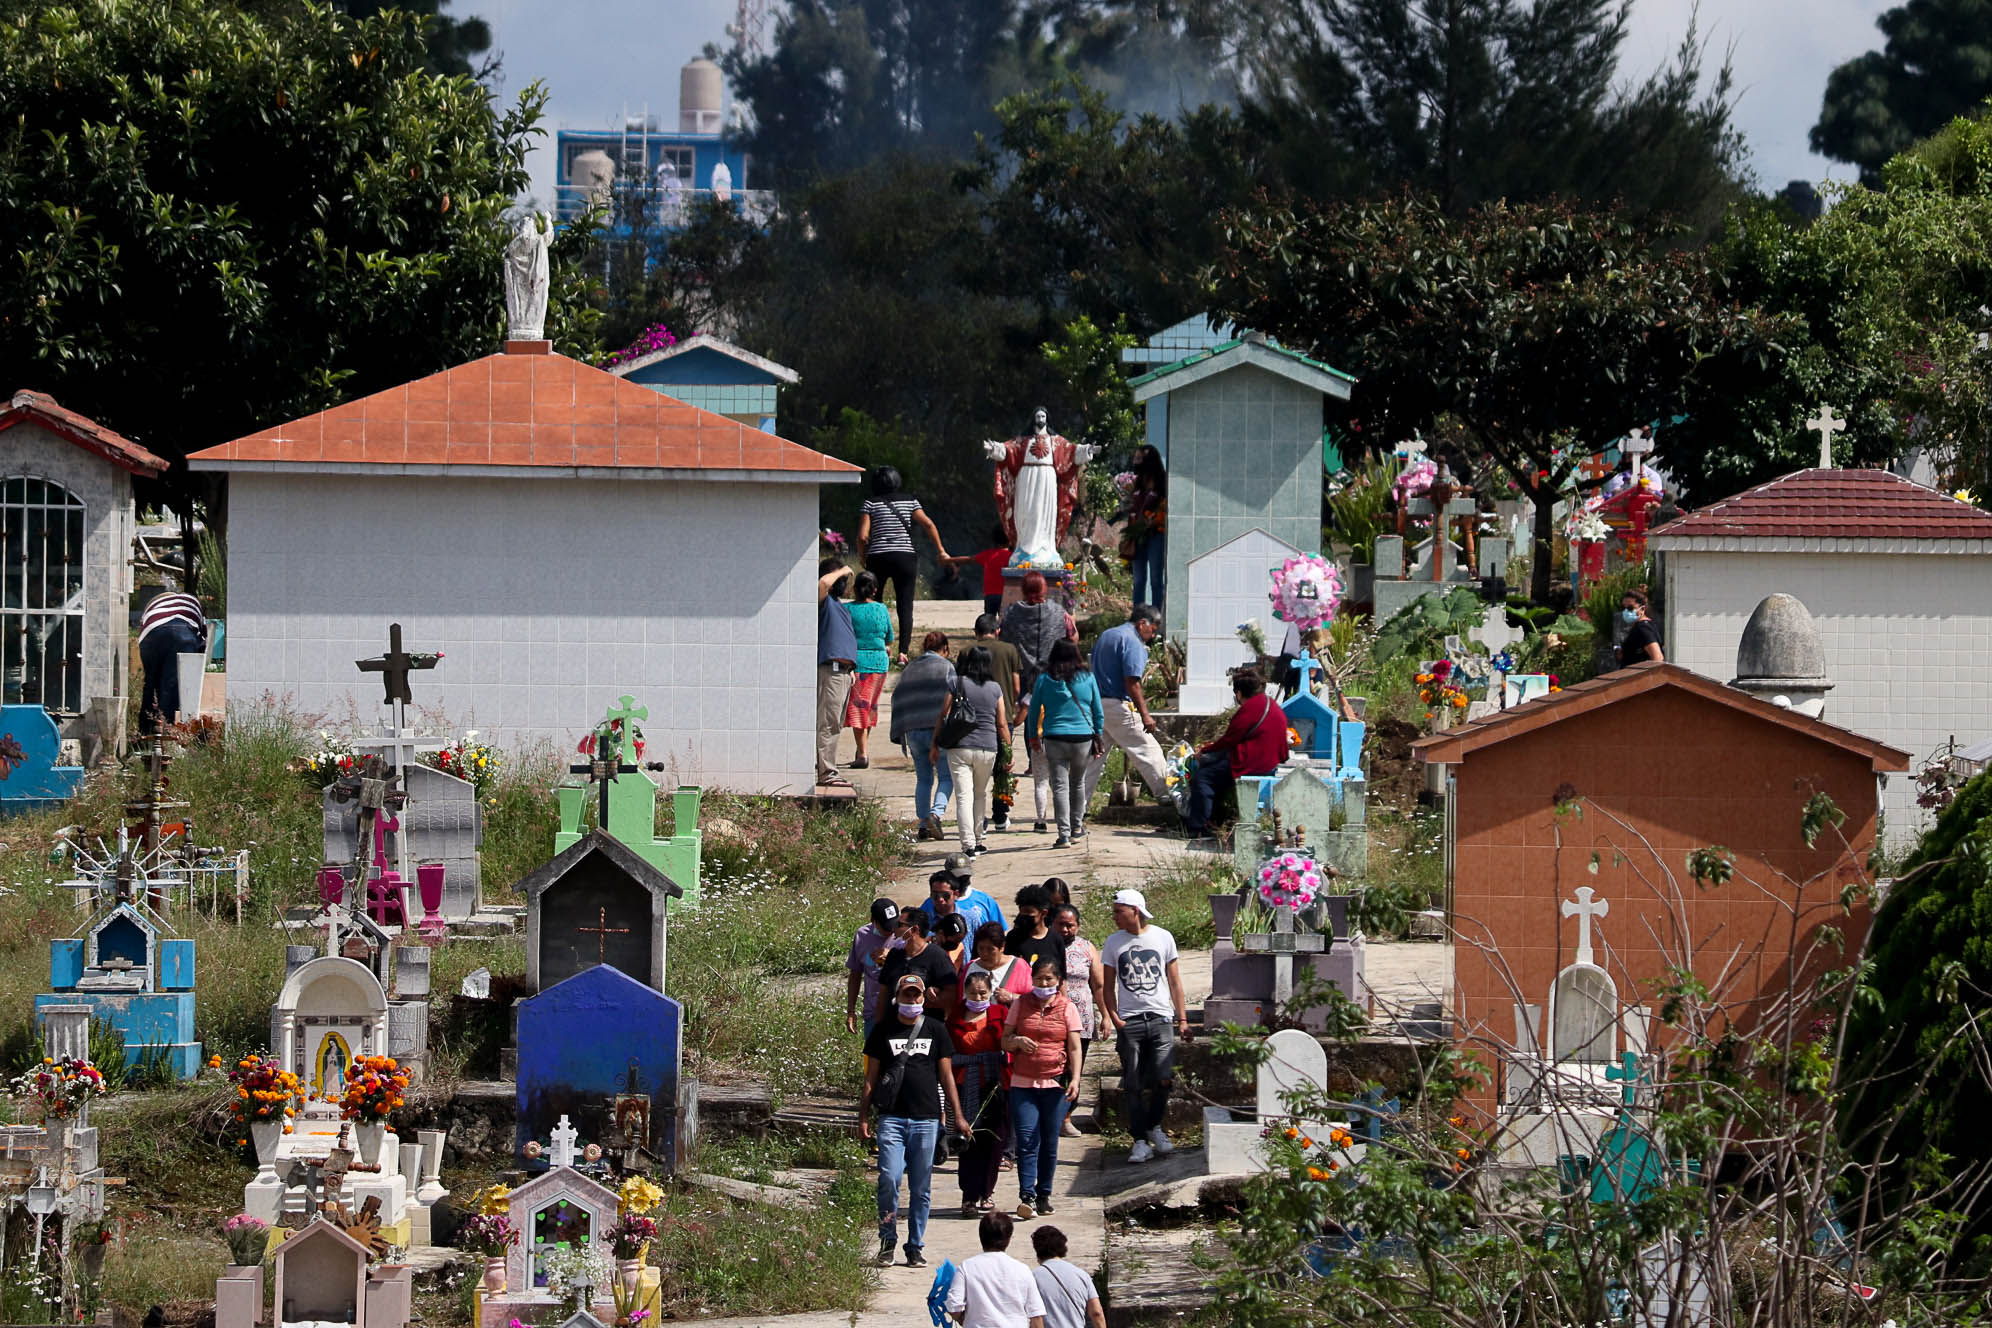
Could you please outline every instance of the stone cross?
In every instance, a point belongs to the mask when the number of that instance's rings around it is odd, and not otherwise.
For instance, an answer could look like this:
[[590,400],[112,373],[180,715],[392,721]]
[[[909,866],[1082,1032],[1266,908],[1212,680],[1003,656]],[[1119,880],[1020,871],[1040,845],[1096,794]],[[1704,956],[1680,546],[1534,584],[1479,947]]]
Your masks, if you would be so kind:
[[1274,963],[1274,983],[1273,994],[1277,1002],[1284,1004],[1291,1000],[1295,981],[1295,965],[1300,955],[1325,952],[1329,938],[1318,933],[1299,933],[1294,930],[1295,910],[1289,906],[1278,906],[1273,911],[1273,931],[1269,934],[1249,935],[1235,938],[1242,949],[1248,952],[1265,952],[1270,954]]
[[1577,917],[1579,921],[1579,939],[1574,962],[1581,965],[1595,965],[1591,936],[1591,920],[1593,916],[1602,917],[1609,914],[1609,900],[1600,899],[1593,903],[1595,892],[1592,887],[1582,886],[1575,889],[1575,901],[1562,901],[1561,910],[1563,917]]
[[1405,457],[1408,462],[1413,463],[1422,458],[1428,447],[1428,443],[1420,437],[1415,435],[1412,439],[1398,443],[1394,450]]
[[575,1155],[574,1145],[579,1134],[571,1124],[567,1115],[563,1114],[556,1125],[549,1133],[551,1145],[549,1162],[551,1167],[572,1167]]
[[1463,492],[1443,470],[1432,484],[1427,494],[1412,498],[1407,508],[1413,516],[1432,516],[1432,550],[1431,559],[1432,581],[1444,581],[1452,566],[1451,542],[1446,531],[1452,518],[1465,519],[1466,546],[1469,559],[1473,556],[1471,519],[1478,509],[1474,498]]
[[1621,451],[1632,460],[1632,475],[1636,484],[1643,471],[1643,459],[1654,451],[1655,445],[1653,438],[1643,426],[1632,430],[1621,446]]
[[1846,421],[1835,417],[1832,406],[1822,404],[1816,416],[1804,423],[1807,430],[1816,431],[1820,436],[1820,456],[1819,469],[1831,469],[1834,465],[1832,454],[1832,436],[1846,429]]
[[[385,655],[355,662],[361,671],[382,673],[384,688],[384,704],[408,705],[413,703],[408,680],[411,671],[435,668],[442,655],[435,653],[410,653],[403,650],[401,625],[396,623],[390,625],[389,650]],[[401,714],[397,709],[395,726],[400,727]]]
[[1313,695],[1315,675],[1323,672],[1323,666],[1307,652],[1303,651],[1299,656],[1294,666],[1302,674],[1300,695]]

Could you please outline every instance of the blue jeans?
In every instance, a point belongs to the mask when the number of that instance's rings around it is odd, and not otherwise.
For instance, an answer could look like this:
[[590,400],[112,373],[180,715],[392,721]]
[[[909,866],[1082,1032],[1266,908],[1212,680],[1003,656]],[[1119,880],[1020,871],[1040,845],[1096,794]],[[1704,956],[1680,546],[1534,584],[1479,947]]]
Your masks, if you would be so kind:
[[1222,752],[1199,755],[1191,775],[1187,808],[1184,815],[1185,826],[1193,835],[1201,835],[1207,831],[1217,796],[1223,785],[1232,781],[1230,755]]
[[933,730],[908,730],[904,735],[902,746],[914,763],[916,778],[915,805],[917,818],[942,817],[953,791],[953,782],[944,756],[938,763],[930,759]]
[[1013,1130],[1017,1140],[1017,1170],[1021,1197],[1027,1202],[1037,1195],[1049,1195],[1054,1180],[1061,1129],[1067,1106],[1064,1089],[1055,1086],[1047,1088],[1013,1087],[1009,1092]]
[[890,1248],[895,1244],[898,1190],[902,1173],[907,1179],[909,1196],[906,1250],[921,1250],[931,1207],[931,1181],[935,1150],[940,1134],[939,1120],[885,1116],[877,1122],[879,1238],[883,1247]]
[[1165,591],[1166,569],[1166,535],[1150,535],[1137,544],[1132,565],[1132,602],[1136,604],[1151,604],[1158,608],[1163,606]]

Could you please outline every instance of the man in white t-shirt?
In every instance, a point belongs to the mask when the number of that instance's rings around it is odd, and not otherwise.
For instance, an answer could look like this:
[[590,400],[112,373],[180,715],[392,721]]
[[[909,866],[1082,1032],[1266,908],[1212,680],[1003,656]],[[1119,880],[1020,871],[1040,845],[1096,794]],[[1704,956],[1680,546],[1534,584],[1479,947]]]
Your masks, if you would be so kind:
[[[1168,930],[1149,924],[1152,917],[1141,891],[1123,888],[1114,895],[1113,916],[1119,928],[1105,943],[1100,956],[1105,975],[1105,1013],[1116,1034],[1129,1131],[1135,1137],[1128,1162],[1139,1163],[1174,1150],[1162,1127],[1172,1083],[1175,1036],[1187,1041],[1190,1033],[1176,943]],[[1174,1037],[1169,1022],[1174,1013]]]
[[946,1302],[947,1311],[962,1328],[1044,1328],[1045,1308],[1031,1268],[1006,1253],[1014,1228],[1009,1215],[997,1211],[981,1217],[979,1235],[983,1253],[966,1259],[950,1287]]

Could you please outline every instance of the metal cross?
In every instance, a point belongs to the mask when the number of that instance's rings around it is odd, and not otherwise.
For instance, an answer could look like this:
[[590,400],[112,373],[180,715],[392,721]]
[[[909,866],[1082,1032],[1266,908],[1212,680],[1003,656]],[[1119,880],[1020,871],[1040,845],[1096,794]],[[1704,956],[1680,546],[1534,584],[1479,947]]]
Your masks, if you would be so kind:
[[1651,454],[1656,447],[1651,435],[1645,427],[1635,427],[1621,445],[1621,452],[1632,459],[1632,475],[1636,484],[1642,474],[1644,457]]
[[1595,965],[1591,936],[1591,920],[1593,916],[1602,917],[1609,914],[1609,900],[1599,899],[1593,902],[1595,891],[1590,886],[1582,886],[1575,889],[1576,901],[1563,901],[1560,906],[1563,917],[1577,916],[1580,929],[1575,964]]
[[[433,669],[442,657],[440,653],[410,653],[403,650],[401,625],[396,623],[390,625],[389,651],[377,658],[355,661],[360,671],[381,673],[384,687],[384,704],[412,705],[409,681],[410,671]],[[396,727],[401,727],[398,711]]]
[[585,933],[593,933],[598,935],[598,964],[606,964],[606,935],[611,934],[628,934],[630,929],[626,927],[620,928],[606,928],[606,908],[601,906],[598,910],[598,926],[594,928],[579,927],[575,930]]
[[1817,415],[1804,423],[1808,430],[1819,432],[1820,438],[1820,456],[1819,469],[1831,469],[1834,465],[1832,454],[1832,435],[1845,430],[1847,421],[1835,417],[1832,406],[1822,404]]

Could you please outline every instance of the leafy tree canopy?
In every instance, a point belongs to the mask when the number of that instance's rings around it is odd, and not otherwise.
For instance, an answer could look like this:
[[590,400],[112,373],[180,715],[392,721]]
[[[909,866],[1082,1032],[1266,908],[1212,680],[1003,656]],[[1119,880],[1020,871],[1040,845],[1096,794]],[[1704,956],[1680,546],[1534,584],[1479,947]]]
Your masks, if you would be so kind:
[[1834,69],[1827,80],[1820,117],[1808,136],[1814,152],[1861,167],[1865,183],[1878,185],[1886,162],[1992,95],[1992,0],[1910,0],[1880,14],[1875,23],[1886,39],[1881,51],[1870,51]]
[[1741,140],[1730,126],[1730,76],[1723,67],[1704,91],[1700,43],[1690,28],[1673,63],[1632,88],[1614,89],[1629,6],[1613,0],[1262,0],[1260,39],[1251,44],[1249,108],[1253,121],[1283,144],[1285,185],[1303,197],[1344,197],[1403,186],[1434,196],[1444,210],[1456,214],[1486,201],[1555,196],[1623,206],[1636,217],[1665,212],[1710,230],[1736,195]]
[[[0,279],[0,356],[18,386],[39,388],[171,457],[491,352],[502,335],[504,213],[527,182],[524,157],[545,97],[536,84],[501,112],[471,78],[430,76],[422,19],[400,12],[357,21],[316,6],[280,6],[265,14],[207,0],[82,0],[12,10],[0,24],[0,229],[12,254]],[[575,280],[557,270],[550,322],[570,349],[593,346]]]
[[493,58],[473,62],[473,57],[483,57],[493,44],[489,23],[478,17],[456,18],[440,13],[452,0],[337,0],[337,9],[356,18],[372,18],[390,8],[423,16],[429,55],[427,66],[432,72],[448,76],[467,74],[483,79],[498,71],[498,60]]
[[1219,313],[1360,374],[1353,403],[1364,436],[1386,443],[1449,413],[1524,486],[1536,506],[1532,595],[1547,596],[1555,498],[1595,440],[1619,437],[1631,423],[1686,413],[1702,377],[1736,364],[1770,366],[1775,321],[1734,301],[1704,252],[1660,252],[1654,236],[1617,214],[1580,212],[1562,203],[1489,204],[1455,217],[1427,198],[1400,197],[1303,209],[1268,206],[1228,218],[1231,249],[1213,272]]

